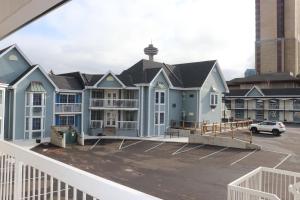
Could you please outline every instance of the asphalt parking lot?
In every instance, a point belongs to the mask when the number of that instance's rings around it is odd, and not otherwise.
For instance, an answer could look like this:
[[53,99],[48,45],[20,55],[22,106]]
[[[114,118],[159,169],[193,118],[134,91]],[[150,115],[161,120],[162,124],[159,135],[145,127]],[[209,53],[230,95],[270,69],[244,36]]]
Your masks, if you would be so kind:
[[289,128],[288,132],[284,133],[281,137],[276,137],[266,134],[253,135],[254,142],[262,146],[262,150],[258,151],[250,151],[228,148],[212,146],[180,143],[168,143],[147,141],[127,140],[114,140],[102,139],[97,145],[93,146],[96,141],[91,141],[85,146],[70,145],[65,149],[58,148],[54,146],[38,146],[32,150],[100,176],[155,196],[168,200],[180,199],[191,200],[197,199],[206,200],[222,200],[226,199],[227,191],[227,184],[256,168],[260,166],[290,170],[300,172],[300,128]]

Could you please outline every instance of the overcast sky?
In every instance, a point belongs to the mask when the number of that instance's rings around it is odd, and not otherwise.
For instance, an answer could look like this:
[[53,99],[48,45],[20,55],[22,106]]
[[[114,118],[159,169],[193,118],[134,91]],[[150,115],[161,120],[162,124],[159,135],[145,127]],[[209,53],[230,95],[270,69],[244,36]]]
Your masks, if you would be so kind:
[[154,60],[171,64],[217,59],[227,79],[242,76],[245,69],[254,67],[255,16],[254,0],[120,0],[72,0],[71,2],[43,17],[2,41],[0,47],[16,43],[33,62],[41,65],[48,71],[53,68],[54,73],[60,73],[72,71],[80,71],[88,73],[104,73],[110,70],[118,73],[134,64],[143,58],[147,58],[142,51],[152,40],[154,45],[160,50]]

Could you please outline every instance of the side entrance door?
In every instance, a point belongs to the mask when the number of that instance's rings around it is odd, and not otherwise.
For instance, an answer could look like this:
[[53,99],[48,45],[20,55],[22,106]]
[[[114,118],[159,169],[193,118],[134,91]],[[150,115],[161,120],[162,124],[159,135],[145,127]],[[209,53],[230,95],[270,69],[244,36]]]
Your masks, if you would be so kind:
[[106,100],[105,105],[108,107],[114,107],[114,106],[116,103],[116,99],[118,99],[118,91],[116,90],[105,90],[105,98]]
[[105,126],[108,127],[116,127],[117,115],[117,111],[105,111]]

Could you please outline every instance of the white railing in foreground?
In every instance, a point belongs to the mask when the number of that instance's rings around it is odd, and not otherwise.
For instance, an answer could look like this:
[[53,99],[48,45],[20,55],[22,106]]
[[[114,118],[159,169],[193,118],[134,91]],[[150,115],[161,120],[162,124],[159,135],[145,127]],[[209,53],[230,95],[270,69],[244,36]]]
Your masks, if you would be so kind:
[[300,188],[295,188],[300,181],[300,173],[293,172],[270,168],[260,167],[255,170],[249,173],[233,182],[228,185],[228,196],[227,200],[289,200],[299,200],[299,197],[295,196],[293,191],[298,190]]
[[0,182],[0,200],[29,200],[33,199],[44,200],[70,200],[68,199],[77,200],[110,200],[114,199],[131,200],[159,200],[157,198],[127,187],[89,173],[44,156],[39,154],[4,141],[0,141]]

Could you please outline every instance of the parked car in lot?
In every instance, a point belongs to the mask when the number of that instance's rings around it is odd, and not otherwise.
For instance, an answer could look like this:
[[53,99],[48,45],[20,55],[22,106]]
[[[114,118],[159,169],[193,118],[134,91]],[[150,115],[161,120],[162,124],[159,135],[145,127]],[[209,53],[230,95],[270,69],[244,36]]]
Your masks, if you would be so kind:
[[249,127],[249,130],[253,133],[265,132],[269,132],[276,136],[278,136],[282,133],[286,131],[285,125],[281,122],[271,121],[263,121],[263,122],[251,124]]

